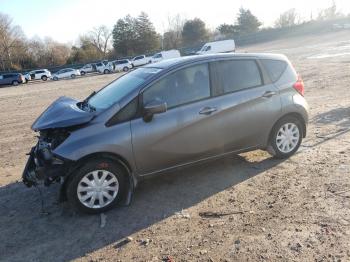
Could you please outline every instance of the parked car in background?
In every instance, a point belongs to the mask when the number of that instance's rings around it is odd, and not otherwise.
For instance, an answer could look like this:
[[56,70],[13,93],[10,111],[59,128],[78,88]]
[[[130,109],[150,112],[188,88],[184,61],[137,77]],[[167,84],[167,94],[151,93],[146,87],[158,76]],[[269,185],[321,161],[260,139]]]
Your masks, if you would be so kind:
[[96,71],[96,67],[92,64],[87,64],[85,65],[81,68],[79,70],[81,75],[85,75],[86,73],[90,73]]
[[132,66],[135,67],[144,65],[148,63],[149,63],[149,57],[146,57],[146,55],[140,55],[135,57],[131,60],[131,62]]
[[179,51],[177,50],[170,50],[166,51],[162,51],[158,53],[157,53],[150,58],[148,62],[151,63],[155,63],[164,60],[174,58],[180,57],[181,55]]
[[41,79],[41,80],[45,81],[50,78],[51,78],[51,72],[49,70],[45,69],[38,69],[40,70],[36,70],[29,72],[29,73],[31,77],[31,80],[37,80]]
[[235,41],[233,40],[221,40],[223,41],[218,41],[206,43],[196,54],[203,55],[201,54],[205,54],[222,53],[235,52]]
[[121,59],[123,60],[119,60],[113,61],[113,71],[119,72],[122,71],[126,72],[133,67],[131,63],[128,59]]
[[23,72],[22,74],[25,80],[25,83],[27,83],[31,80],[31,76],[29,72]]
[[81,75],[79,70],[71,68],[64,68],[66,69],[62,69],[52,75],[52,79],[55,80],[57,80],[65,78],[74,78]]
[[103,62],[95,63],[97,72],[105,74],[111,73],[114,69],[113,63],[106,61],[101,61]]
[[277,158],[288,158],[296,152],[306,134],[308,118],[308,106],[304,96],[304,84],[286,57],[282,55],[262,54],[216,54],[174,59],[140,67],[124,75],[80,102],[70,98],[62,97],[52,103],[46,111],[39,116],[32,126],[32,130],[39,132],[38,141],[29,154],[29,158],[23,173],[23,182],[28,186],[36,185],[40,179],[45,179],[45,185],[64,182],[60,191],[63,199],[67,198],[79,210],[91,213],[103,212],[119,203],[128,204],[139,181],[157,174],[164,174],[176,169],[224,156],[259,149],[266,150]]
[[17,86],[22,83],[25,83],[25,79],[23,75],[19,73],[5,73],[0,75],[0,85],[10,85]]

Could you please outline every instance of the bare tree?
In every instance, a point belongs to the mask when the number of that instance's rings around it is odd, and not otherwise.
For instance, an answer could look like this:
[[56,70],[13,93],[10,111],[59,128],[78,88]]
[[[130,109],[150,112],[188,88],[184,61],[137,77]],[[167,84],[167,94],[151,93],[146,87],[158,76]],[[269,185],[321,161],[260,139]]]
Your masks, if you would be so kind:
[[24,34],[19,26],[13,25],[13,21],[8,15],[0,13],[0,64],[2,70],[7,70],[13,67],[13,63],[16,59],[16,49],[23,48],[24,42]]
[[91,42],[101,54],[105,57],[110,48],[111,42],[112,31],[106,26],[105,25],[101,25],[101,26],[95,28],[89,33],[88,38],[89,38]]
[[291,9],[290,9],[281,14],[277,20],[275,22],[275,27],[279,28],[290,27],[295,25],[299,23],[298,22],[299,17],[296,11],[297,10],[293,8]]
[[181,46],[182,42],[182,30],[184,25],[186,21],[180,14],[178,14],[174,16],[168,16],[168,26],[163,36],[163,48],[168,49],[178,48]]
[[331,6],[327,8],[320,11],[318,15],[318,20],[330,20],[342,17],[345,16],[342,13],[337,11],[337,7],[335,2],[336,1],[332,0],[332,2]]

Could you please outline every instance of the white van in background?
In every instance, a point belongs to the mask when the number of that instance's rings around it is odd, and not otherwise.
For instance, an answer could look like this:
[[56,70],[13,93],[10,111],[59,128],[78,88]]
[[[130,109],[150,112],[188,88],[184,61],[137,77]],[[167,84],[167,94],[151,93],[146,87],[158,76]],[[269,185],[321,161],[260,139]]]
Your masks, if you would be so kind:
[[202,55],[203,54],[221,53],[234,52],[235,52],[235,41],[233,40],[223,40],[221,41],[209,42],[204,45],[196,54]]
[[155,63],[164,60],[174,58],[181,57],[181,55],[179,51],[174,49],[173,50],[163,51],[157,53],[150,58],[149,63]]

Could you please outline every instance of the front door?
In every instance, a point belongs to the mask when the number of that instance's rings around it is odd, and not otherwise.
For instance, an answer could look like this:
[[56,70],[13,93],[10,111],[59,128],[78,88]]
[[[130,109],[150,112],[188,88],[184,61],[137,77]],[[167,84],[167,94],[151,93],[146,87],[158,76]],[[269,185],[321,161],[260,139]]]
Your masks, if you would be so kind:
[[152,173],[181,165],[218,154],[220,150],[219,146],[221,138],[216,129],[218,126],[215,122],[216,114],[220,111],[220,107],[211,98],[208,63],[188,67],[177,71],[166,76],[146,89],[143,93],[143,104],[146,105],[152,101],[158,99],[167,103],[168,109],[165,113],[154,115],[150,122],[145,122],[142,118],[131,121],[131,126],[133,149],[138,171],[141,175]]

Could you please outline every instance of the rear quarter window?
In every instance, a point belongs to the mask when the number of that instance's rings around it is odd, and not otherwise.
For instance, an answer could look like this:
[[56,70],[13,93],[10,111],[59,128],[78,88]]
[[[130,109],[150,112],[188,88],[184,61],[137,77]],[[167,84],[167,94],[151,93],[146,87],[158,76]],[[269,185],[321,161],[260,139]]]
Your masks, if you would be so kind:
[[263,66],[266,70],[269,75],[272,82],[276,82],[281,76],[286,69],[287,65],[287,64],[285,61],[279,60],[265,59],[261,59],[263,60],[260,60]]

